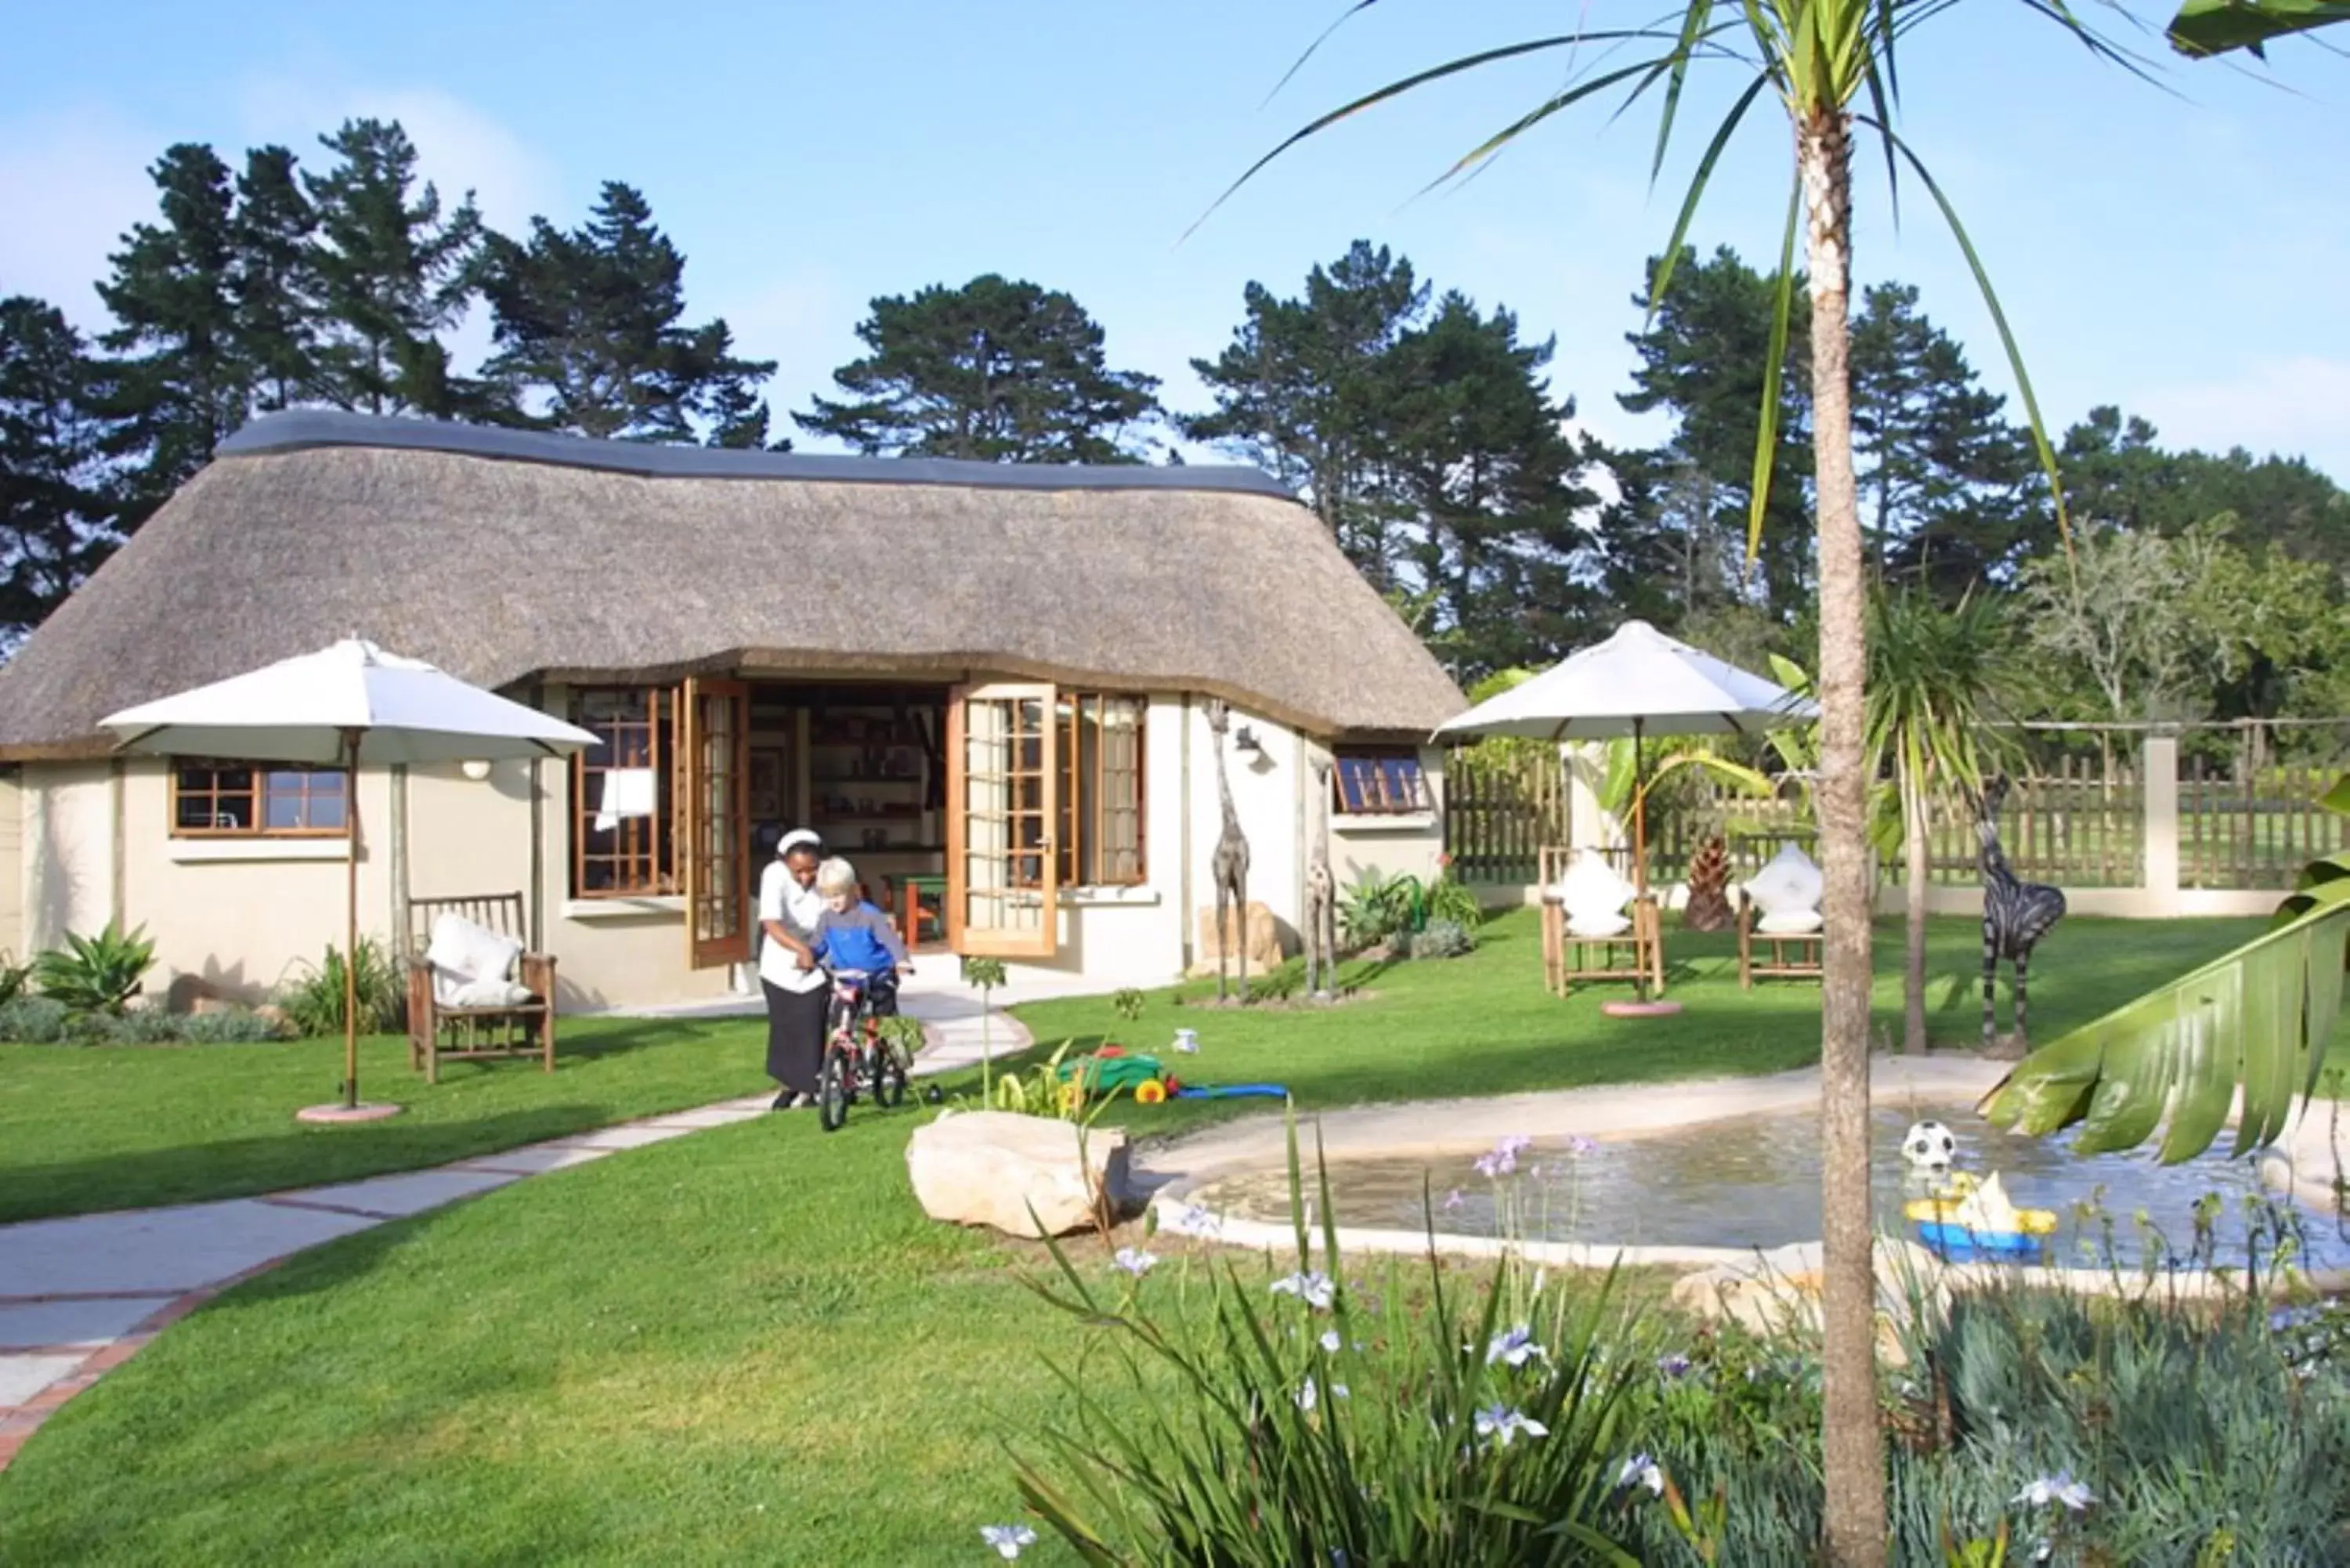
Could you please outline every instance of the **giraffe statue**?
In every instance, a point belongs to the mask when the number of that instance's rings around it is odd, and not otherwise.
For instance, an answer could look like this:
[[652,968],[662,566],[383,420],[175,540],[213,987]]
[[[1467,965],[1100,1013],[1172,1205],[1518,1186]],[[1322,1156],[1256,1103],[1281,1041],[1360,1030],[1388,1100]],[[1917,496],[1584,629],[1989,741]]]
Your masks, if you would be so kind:
[[1320,804],[1315,818],[1316,827],[1305,875],[1303,937],[1305,954],[1305,981],[1308,993],[1319,1001],[1331,998],[1336,965],[1336,885],[1329,861],[1328,824],[1332,763],[1326,754],[1315,754],[1311,765],[1315,792]]
[[2030,952],[2067,911],[2064,895],[2056,888],[2022,881],[2010,867],[1998,837],[1997,815],[2012,785],[2004,774],[1992,778],[1981,794],[1971,796],[1979,844],[1978,862],[1984,886],[1983,927],[1983,1047],[1988,1052],[1995,1045],[1995,975],[2000,960],[2011,961],[2014,968],[2013,1040],[2021,1047],[2028,1042],[2026,975]]
[[1211,855],[1211,868],[1214,888],[1218,959],[1218,1002],[1227,1001],[1227,962],[1236,937],[1239,952],[1239,986],[1243,1001],[1247,995],[1247,914],[1246,882],[1251,853],[1241,827],[1229,784],[1224,742],[1229,724],[1229,708],[1222,701],[1210,701],[1206,708],[1207,722],[1212,736],[1222,817],[1221,832]]

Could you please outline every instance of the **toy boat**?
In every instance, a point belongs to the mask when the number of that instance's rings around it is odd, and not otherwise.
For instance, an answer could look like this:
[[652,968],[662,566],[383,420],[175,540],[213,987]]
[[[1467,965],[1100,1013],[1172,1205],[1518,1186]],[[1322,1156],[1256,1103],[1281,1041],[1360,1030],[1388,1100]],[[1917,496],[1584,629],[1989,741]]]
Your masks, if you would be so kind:
[[1942,1255],[1956,1261],[1979,1254],[2012,1258],[2037,1257],[2058,1227],[2058,1216],[2053,1210],[2016,1208],[2007,1198],[1996,1173],[1979,1183],[1964,1173],[1955,1176],[1948,1191],[1905,1204],[1905,1216],[1918,1225],[1921,1241]]

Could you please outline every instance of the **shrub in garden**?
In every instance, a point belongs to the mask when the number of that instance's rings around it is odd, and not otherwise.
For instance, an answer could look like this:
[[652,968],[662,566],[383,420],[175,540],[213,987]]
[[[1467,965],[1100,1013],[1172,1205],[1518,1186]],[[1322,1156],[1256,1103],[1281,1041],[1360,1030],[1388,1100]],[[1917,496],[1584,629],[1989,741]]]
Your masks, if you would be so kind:
[[200,1044],[255,1044],[282,1040],[287,1031],[275,1021],[253,1011],[238,1009],[187,1015],[177,1020],[181,1041]]
[[130,997],[136,994],[153,961],[153,943],[144,936],[143,928],[125,933],[112,921],[95,936],[66,935],[64,947],[39,954],[32,967],[32,976],[40,992],[77,1013],[120,1013]]
[[0,1005],[0,1042],[33,1044],[54,1044],[64,1040],[71,1012],[63,1003],[45,995],[20,995]]
[[[1891,1389],[1889,1476],[1897,1563],[1991,1562],[1993,1542],[2011,1542],[2007,1562],[2189,1567],[2350,1561],[2350,1319],[2340,1306],[2270,1314],[2261,1299],[2241,1295],[2223,1306],[2157,1296],[2124,1301],[2020,1288],[1961,1294],[1946,1315],[1924,1314],[1908,1334],[1908,1363]],[[1704,1542],[1721,1563],[1808,1562],[1821,1531],[1821,1487],[1812,1434],[1819,1422],[1816,1360],[1790,1343],[1700,1335],[1662,1361],[1639,1419],[1659,1475],[1721,1501]],[[1650,1499],[1627,1492],[1623,1532],[1645,1563],[1696,1562],[1685,1526]]]
[[1424,929],[1413,935],[1410,941],[1410,956],[1414,959],[1440,959],[1464,956],[1475,950],[1476,940],[1470,930],[1449,919],[1431,919]]
[[[341,1034],[344,1031],[345,982],[342,952],[330,944],[318,965],[305,964],[301,972],[280,987],[275,1001],[298,1035],[310,1038]],[[361,936],[356,946],[357,1009],[360,1033],[383,1033],[398,1028],[404,1004],[404,985],[399,964],[389,950],[370,938]]]

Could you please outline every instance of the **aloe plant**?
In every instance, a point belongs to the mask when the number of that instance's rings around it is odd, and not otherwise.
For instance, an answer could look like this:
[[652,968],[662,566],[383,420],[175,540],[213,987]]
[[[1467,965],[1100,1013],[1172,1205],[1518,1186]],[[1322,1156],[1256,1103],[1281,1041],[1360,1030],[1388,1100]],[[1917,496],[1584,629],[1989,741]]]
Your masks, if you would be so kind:
[[68,933],[62,948],[44,952],[36,959],[31,972],[40,992],[77,1012],[121,1013],[130,998],[137,993],[153,961],[154,945],[140,928],[125,934],[113,920],[99,932],[88,937]]

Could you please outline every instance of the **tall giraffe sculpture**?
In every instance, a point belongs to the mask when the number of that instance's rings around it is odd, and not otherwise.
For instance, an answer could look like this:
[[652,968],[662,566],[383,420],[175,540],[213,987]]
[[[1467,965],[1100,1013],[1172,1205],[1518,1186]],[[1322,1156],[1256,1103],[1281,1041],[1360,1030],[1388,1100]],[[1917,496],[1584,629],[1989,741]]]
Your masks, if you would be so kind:
[[1224,742],[1229,724],[1229,707],[1222,701],[1210,701],[1205,714],[1212,737],[1222,820],[1221,831],[1211,855],[1211,869],[1214,890],[1217,943],[1219,1002],[1227,1001],[1227,963],[1235,941],[1239,950],[1239,985],[1243,1000],[1247,994],[1247,913],[1246,881],[1251,852],[1240,826],[1228,778]]
[[1329,1000],[1335,981],[1336,948],[1336,887],[1329,858],[1329,827],[1331,762],[1327,755],[1316,754],[1311,763],[1315,792],[1319,803],[1315,818],[1316,826],[1305,876],[1303,940],[1305,952],[1305,982],[1308,994],[1319,1000]]
[[2067,912],[2064,893],[2054,887],[2022,881],[2012,870],[2001,846],[1996,816],[2012,785],[2003,774],[1991,780],[1981,795],[1973,797],[1979,847],[1978,864],[1984,886],[1983,929],[1983,1045],[1987,1052],[1995,1044],[1995,982],[1997,965],[2002,959],[2012,962],[2014,970],[2013,1039],[2020,1047],[2027,1043],[2027,959],[2035,945]]

